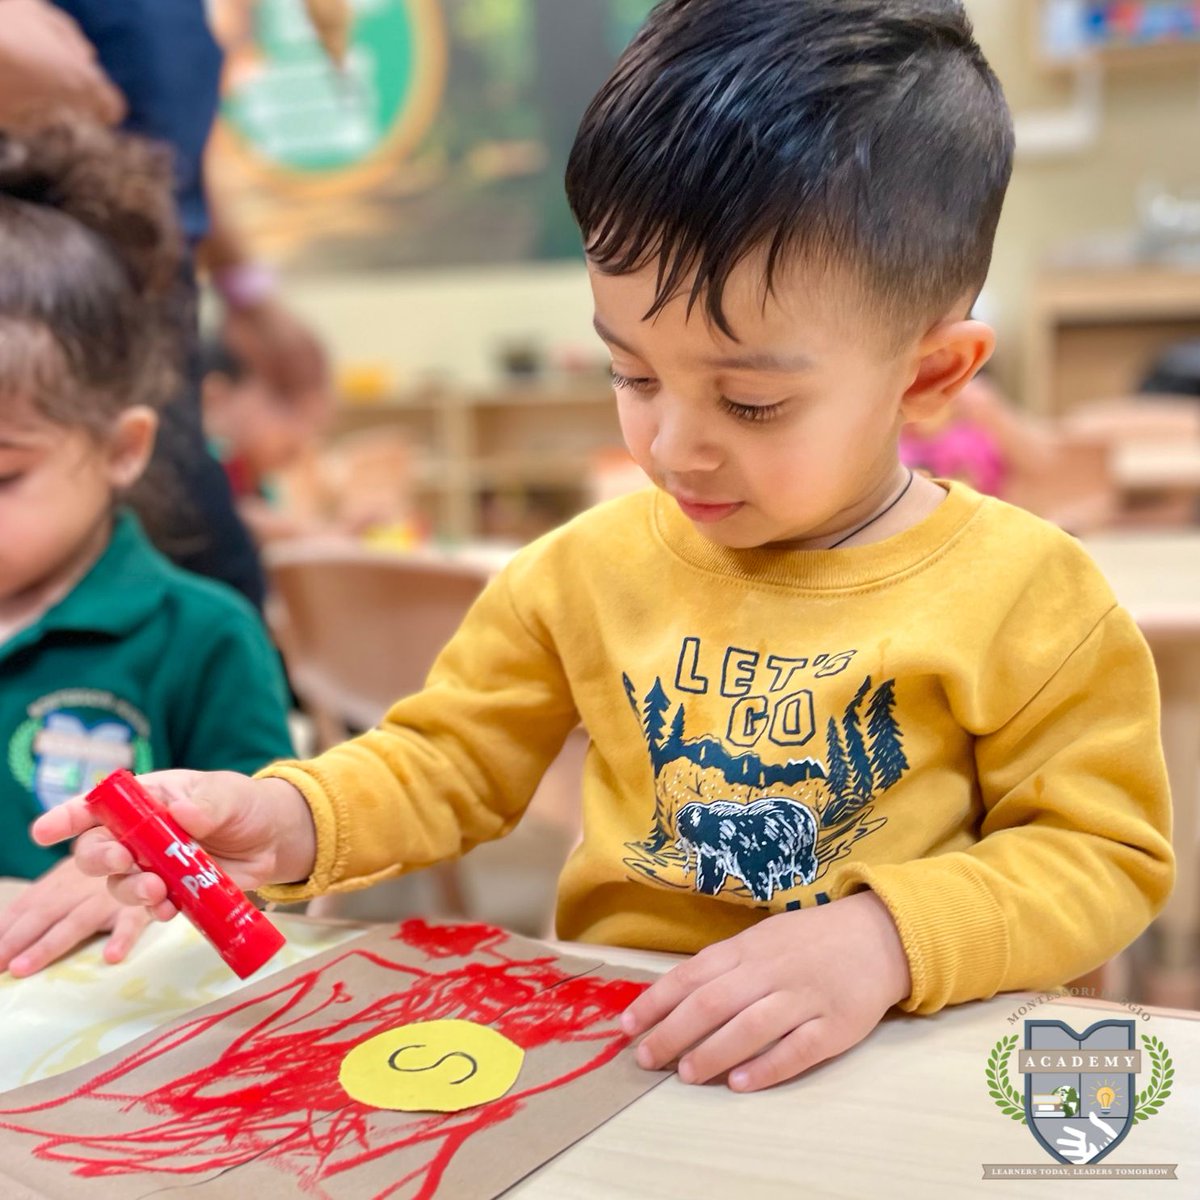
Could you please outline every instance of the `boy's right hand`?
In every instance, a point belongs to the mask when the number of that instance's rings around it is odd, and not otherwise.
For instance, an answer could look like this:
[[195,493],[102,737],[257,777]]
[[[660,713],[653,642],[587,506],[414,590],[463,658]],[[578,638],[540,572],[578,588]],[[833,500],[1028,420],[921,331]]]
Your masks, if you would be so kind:
[[[170,811],[172,816],[243,889],[308,879],[315,861],[315,832],[308,806],[299,791],[280,779],[252,779],[235,773],[174,770],[138,776],[139,782]],[[30,830],[35,841],[46,846],[75,836],[74,858],[83,874],[109,877],[109,890],[123,904],[147,907],[157,919],[167,920],[178,911],[167,899],[166,883],[157,875],[139,870],[129,852],[100,824],[82,797],[77,797],[37,818]]]

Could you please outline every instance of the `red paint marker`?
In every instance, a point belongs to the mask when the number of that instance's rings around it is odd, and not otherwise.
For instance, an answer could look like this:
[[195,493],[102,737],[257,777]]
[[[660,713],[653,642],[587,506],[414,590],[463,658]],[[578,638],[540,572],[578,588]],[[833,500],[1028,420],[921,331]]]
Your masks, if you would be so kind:
[[247,898],[239,888],[177,824],[164,807],[127,771],[118,770],[98,785],[85,800],[110,832],[128,849],[141,869],[158,874],[166,884],[169,899],[200,931],[241,979],[253,974],[286,943],[282,934]]

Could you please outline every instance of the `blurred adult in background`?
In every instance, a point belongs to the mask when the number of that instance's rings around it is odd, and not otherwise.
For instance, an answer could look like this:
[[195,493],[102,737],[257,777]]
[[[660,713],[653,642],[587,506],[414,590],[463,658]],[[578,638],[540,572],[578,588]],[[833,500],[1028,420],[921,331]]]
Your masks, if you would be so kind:
[[[204,153],[217,108],[222,55],[207,22],[203,0],[0,0],[0,126],[41,113],[68,111],[165,141],[174,151],[176,202],[192,253],[188,276],[199,264],[223,302],[222,337],[290,403],[307,411],[326,411],[331,399],[328,362],[317,338],[280,300],[272,273],[252,259],[204,176]],[[256,548],[236,510],[224,470],[208,452],[201,423],[194,285],[181,321],[185,386],[165,413],[156,457],[169,499],[169,511],[154,514],[152,532],[163,549],[180,565],[230,584],[261,608],[265,584]]]

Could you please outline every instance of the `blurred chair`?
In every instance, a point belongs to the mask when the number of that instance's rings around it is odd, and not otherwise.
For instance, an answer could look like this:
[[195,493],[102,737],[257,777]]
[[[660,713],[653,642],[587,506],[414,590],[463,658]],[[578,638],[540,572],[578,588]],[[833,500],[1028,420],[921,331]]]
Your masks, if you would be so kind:
[[388,555],[363,549],[348,540],[293,540],[268,547],[265,559],[274,605],[272,624],[278,628],[293,685],[315,722],[320,749],[344,739],[352,729],[372,728],[395,699],[420,689],[440,648],[448,641],[487,582],[487,572],[470,565]]
[[[267,612],[296,692],[315,724],[318,751],[344,740],[354,731],[372,728],[396,699],[420,690],[438,652],[449,639],[491,576],[484,566],[376,553],[344,539],[279,542],[266,548],[265,561],[272,594]],[[541,847],[533,857],[540,861],[566,856],[578,813],[579,735],[573,737],[530,808],[541,809],[543,829],[534,831],[535,840],[550,837],[551,850]],[[400,878],[361,892],[321,898],[309,905],[313,914],[382,919],[389,916],[389,898],[400,899],[407,882]],[[461,860],[430,867],[439,907],[447,915],[464,915],[469,907]],[[541,796],[548,789],[568,800]],[[546,932],[544,918],[533,932]]]
[[1035,467],[1014,461],[1004,495],[1005,499],[1054,523],[1073,534],[1079,535],[1110,526],[1115,521],[1119,508],[1118,490],[1113,476],[1111,448],[1103,439],[1060,429],[1049,436],[1045,453],[1039,455]]

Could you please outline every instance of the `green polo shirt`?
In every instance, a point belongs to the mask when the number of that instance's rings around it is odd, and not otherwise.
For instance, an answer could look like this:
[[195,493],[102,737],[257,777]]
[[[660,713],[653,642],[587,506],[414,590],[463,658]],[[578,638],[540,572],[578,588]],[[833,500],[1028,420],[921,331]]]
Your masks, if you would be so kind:
[[150,545],[134,516],[120,514],[105,553],[69,595],[0,648],[0,876],[37,877],[64,855],[64,847],[41,848],[31,842],[27,826],[42,812],[83,791],[120,766],[139,772],[172,768],[250,772],[293,753],[287,725],[287,696],[278,658],[255,611],[230,589],[175,568]]

